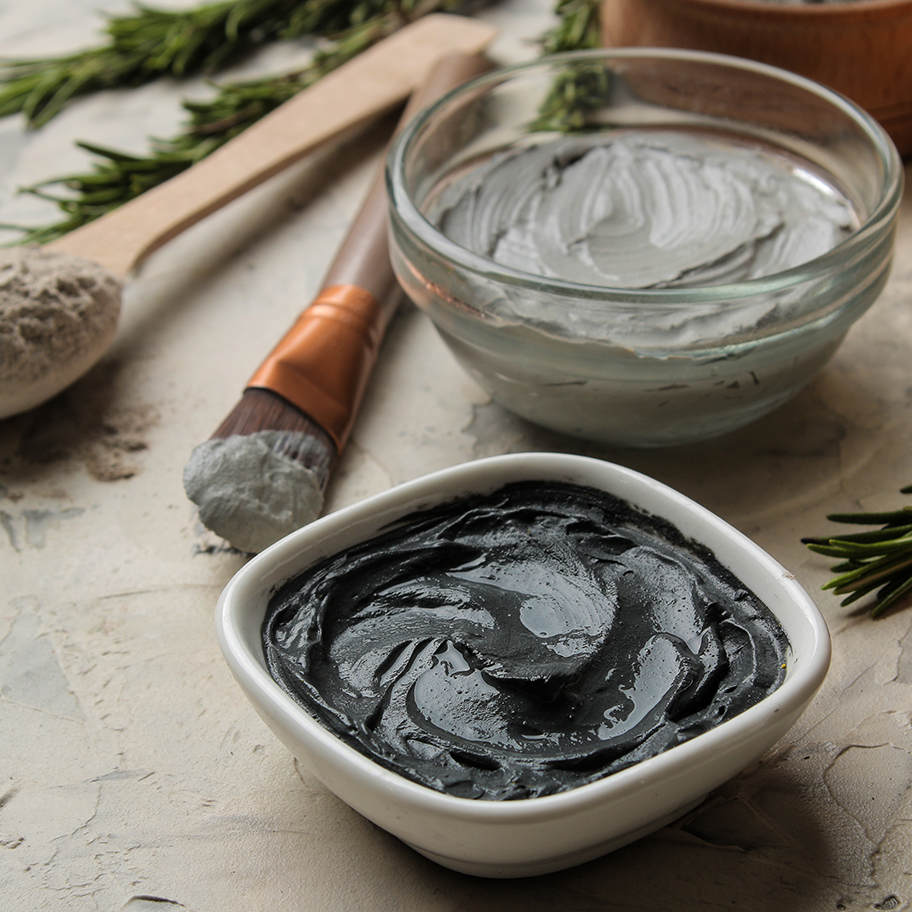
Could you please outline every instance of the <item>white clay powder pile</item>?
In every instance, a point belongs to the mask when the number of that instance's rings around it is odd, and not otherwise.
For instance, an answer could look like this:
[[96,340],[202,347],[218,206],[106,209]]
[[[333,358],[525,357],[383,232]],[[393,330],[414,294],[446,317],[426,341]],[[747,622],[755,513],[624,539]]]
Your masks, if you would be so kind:
[[98,264],[79,258],[34,247],[0,249],[0,388],[8,396],[35,384],[51,386],[56,376],[68,376],[74,364],[113,336],[119,318],[122,287],[118,279]]

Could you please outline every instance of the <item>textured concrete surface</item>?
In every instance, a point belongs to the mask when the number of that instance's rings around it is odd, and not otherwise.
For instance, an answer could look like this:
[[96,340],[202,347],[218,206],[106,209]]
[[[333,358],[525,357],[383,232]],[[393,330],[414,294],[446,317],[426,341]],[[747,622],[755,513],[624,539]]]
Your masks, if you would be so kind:
[[[675,824],[605,858],[565,872],[525,881],[493,882],[451,873],[422,858],[348,809],[301,768],[248,707],[217,650],[212,621],[216,597],[244,559],[201,527],[181,487],[181,470],[194,444],[207,438],[237,400],[244,382],[312,295],[369,181],[383,138],[381,130],[316,155],[164,248],[129,282],[125,312],[115,345],[101,364],[63,396],[0,425],[0,910],[191,910],[266,909],[455,912],[523,908],[529,912],[662,909],[671,912],[723,909],[792,912],[908,908],[912,894],[912,605],[875,623],[818,590],[828,577],[828,562],[806,551],[799,538],[834,530],[824,517],[832,511],[892,508],[904,502],[898,488],[912,482],[912,233],[909,198],[904,205],[895,270],[883,297],[859,323],[823,374],[791,403],[741,433],[681,450],[638,452],[596,447],[534,429],[495,406],[455,364],[423,316],[404,308],[393,326],[352,440],[328,492],[329,510],[440,467],[491,454],[524,450],[580,452],[617,461],[653,475],[706,505],[763,545],[818,598],[834,634],[833,668],[816,702],[782,744]],[[41,218],[41,203],[14,195],[15,188],[86,164],[75,138],[141,151],[149,135],[170,136],[181,118],[177,99],[208,90],[196,82],[106,93],[79,102],[42,131],[25,133],[17,117],[0,121],[0,221]],[[99,22],[96,0],[35,0],[0,6],[0,55],[41,53],[90,43]],[[495,51],[504,61],[531,55],[551,9],[541,0],[507,0],[483,14],[503,28]],[[283,68],[305,52],[298,46],[273,49],[244,70]]]

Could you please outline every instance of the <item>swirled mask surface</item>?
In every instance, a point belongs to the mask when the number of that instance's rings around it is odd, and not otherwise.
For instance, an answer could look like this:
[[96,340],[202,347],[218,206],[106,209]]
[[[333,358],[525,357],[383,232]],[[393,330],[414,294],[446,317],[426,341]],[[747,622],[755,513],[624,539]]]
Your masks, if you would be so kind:
[[531,798],[573,788],[634,764],[695,736],[755,704],[781,684],[787,643],[773,614],[706,551],[686,541],[677,530],[601,492],[573,485],[516,483],[487,496],[461,500],[410,517],[388,531],[328,559],[287,584],[272,599],[262,631],[268,664],[274,678],[332,731],[376,761],[419,783],[457,796],[491,799]]
[[695,134],[645,131],[558,139],[500,154],[466,171],[442,192],[427,215],[449,239],[499,264],[531,274],[593,285],[627,288],[696,287],[742,281],[767,276],[806,263],[834,248],[858,225],[858,217],[844,197],[783,153]]

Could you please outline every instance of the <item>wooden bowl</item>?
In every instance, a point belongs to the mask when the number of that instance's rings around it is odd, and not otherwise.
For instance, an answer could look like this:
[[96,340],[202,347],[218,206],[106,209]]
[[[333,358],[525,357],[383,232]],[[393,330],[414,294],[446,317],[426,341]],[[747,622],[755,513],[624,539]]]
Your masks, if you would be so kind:
[[887,130],[902,155],[912,154],[912,0],[849,0],[837,3],[782,3],[759,0],[602,0],[602,36],[604,46],[676,47],[724,53],[767,63],[808,77],[842,93],[873,115]]

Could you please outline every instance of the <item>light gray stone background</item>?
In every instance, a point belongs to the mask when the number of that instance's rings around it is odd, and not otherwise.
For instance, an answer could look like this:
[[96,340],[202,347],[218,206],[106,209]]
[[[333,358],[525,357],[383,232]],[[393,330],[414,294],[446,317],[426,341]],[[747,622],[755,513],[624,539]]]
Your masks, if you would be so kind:
[[[237,401],[245,381],[313,294],[372,175],[385,136],[379,130],[319,153],[166,246],[130,279],[119,335],[107,358],[69,392],[34,412],[0,422],[0,910],[16,910],[306,910],[316,912],[454,912],[730,909],[787,912],[908,908],[912,895],[912,606],[875,623],[821,590],[829,562],[806,551],[799,538],[834,531],[824,517],[832,511],[893,508],[909,501],[897,492],[912,481],[912,236],[908,197],[904,203],[895,268],[887,289],[815,383],[779,412],[727,438],[676,450],[643,452],[597,447],[537,430],[500,409],[458,368],[422,314],[403,308],[390,333],[350,445],[330,486],[329,510],[430,471],[490,454],[530,450],[580,452],[623,463],[679,488],[758,541],[818,597],[834,636],[833,668],[817,700],[786,740],[681,821],[612,855],[566,872],[523,881],[486,881],[448,872],[419,856],[354,813],[301,769],[249,708],[218,652],[212,627],[216,596],[245,559],[202,528],[181,487],[181,470],[194,444],[206,439]],[[77,138],[141,152],[150,136],[172,136],[182,118],[178,100],[210,91],[200,80],[102,94],[80,101],[41,131],[25,132],[18,117],[0,121],[0,220],[43,221],[53,213],[15,188],[86,166]],[[0,54],[20,56],[68,50],[93,42],[101,20],[99,0],[30,0],[0,5]],[[552,21],[546,0],[501,0],[481,15],[502,28],[494,54],[505,63],[536,54],[535,39]],[[306,58],[306,47],[274,47],[229,76],[276,71]]]

